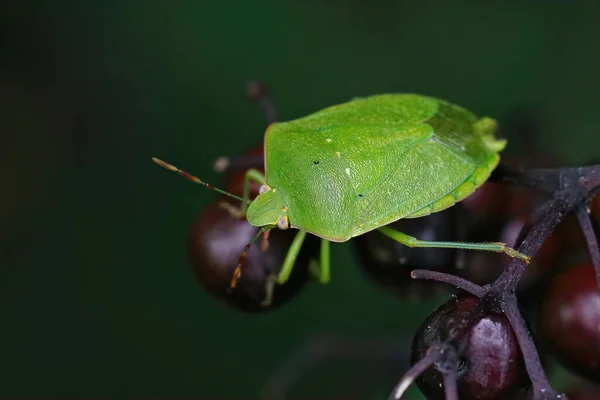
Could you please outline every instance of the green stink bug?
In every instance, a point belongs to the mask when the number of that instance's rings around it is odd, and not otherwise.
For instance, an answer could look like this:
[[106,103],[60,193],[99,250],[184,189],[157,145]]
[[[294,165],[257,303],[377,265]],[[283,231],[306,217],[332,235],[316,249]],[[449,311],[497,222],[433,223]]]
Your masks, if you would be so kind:
[[[286,281],[307,233],[321,237],[320,282],[327,283],[330,275],[329,242],[342,242],[375,229],[409,247],[441,247],[502,252],[529,262],[529,257],[501,243],[430,242],[420,240],[385,226],[402,218],[416,218],[446,209],[471,194],[486,181],[499,162],[499,154],[507,143],[494,137],[497,125],[493,119],[477,117],[466,109],[437,98],[413,94],[384,94],[360,98],[327,108],[296,120],[272,123],[267,129],[264,140],[265,175],[254,169],[246,172],[244,196],[240,198],[209,185],[192,175],[158,159],[152,159],[162,166],[219,192],[241,200],[241,208],[229,210],[246,218],[250,224],[261,229],[249,246],[263,233],[275,227],[282,229],[294,228],[299,230],[291,246],[277,279],[278,284]],[[262,184],[259,194],[252,202],[248,198],[248,187],[251,179]],[[231,283],[232,288],[241,274],[245,251],[241,256]]]

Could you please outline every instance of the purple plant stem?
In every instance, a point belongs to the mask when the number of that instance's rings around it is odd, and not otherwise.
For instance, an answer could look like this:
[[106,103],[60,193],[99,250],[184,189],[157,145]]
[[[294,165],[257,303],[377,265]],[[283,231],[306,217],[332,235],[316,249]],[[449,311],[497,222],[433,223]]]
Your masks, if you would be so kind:
[[[532,225],[531,229],[519,247],[518,251],[528,255],[533,259],[536,254],[547,238],[573,207],[573,202],[571,198],[571,201],[558,201],[552,200],[553,202],[544,216],[536,224]],[[510,292],[515,290],[519,281],[526,272],[528,264],[519,259],[513,258],[507,268],[501,274],[492,285],[493,289],[498,292]]]
[[457,379],[456,367],[446,372],[443,376],[443,383],[445,395],[445,400],[458,400]]
[[501,309],[506,316],[510,323],[520,346],[526,369],[531,380],[533,393],[532,400],[541,400],[560,399],[559,394],[553,389],[549,383],[542,365],[535,345],[526,324],[519,310],[516,296],[511,293],[500,302]]
[[600,292],[600,251],[597,239],[590,216],[585,207],[582,206],[576,209],[576,215],[585,237],[590,255],[596,274],[596,281],[599,292]]
[[411,272],[411,277],[414,279],[418,279],[433,280],[455,286],[471,294],[480,298],[486,294],[487,290],[484,288],[472,282],[460,277],[454,275],[430,270],[416,269]]
[[431,346],[424,357],[415,363],[413,365],[405,374],[393,390],[387,400],[396,400],[401,398],[401,397],[418,376],[419,376],[436,362],[439,358],[442,351],[441,346]]

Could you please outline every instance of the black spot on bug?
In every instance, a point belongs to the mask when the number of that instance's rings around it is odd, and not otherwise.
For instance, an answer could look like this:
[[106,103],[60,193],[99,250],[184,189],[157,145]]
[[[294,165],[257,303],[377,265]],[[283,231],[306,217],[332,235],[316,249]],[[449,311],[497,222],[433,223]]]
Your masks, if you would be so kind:
[[314,161],[314,165],[318,165],[320,162],[321,161]]
[[364,196],[362,194],[358,194],[358,197],[362,198]]

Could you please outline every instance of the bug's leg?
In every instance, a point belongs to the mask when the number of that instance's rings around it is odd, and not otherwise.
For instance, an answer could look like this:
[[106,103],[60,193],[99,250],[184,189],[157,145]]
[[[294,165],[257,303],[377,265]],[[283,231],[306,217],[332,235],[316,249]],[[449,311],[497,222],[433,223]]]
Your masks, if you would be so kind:
[[268,251],[269,247],[269,240],[270,230],[268,230],[264,232],[262,236],[261,251],[264,252]]
[[330,279],[330,242],[322,237],[321,242],[320,255],[320,259],[319,280],[321,284],[327,284]]
[[315,259],[311,259],[309,265],[309,271],[311,278],[317,280],[322,284],[327,284],[330,279],[330,242],[325,239],[321,239],[320,256],[320,262]]
[[233,216],[237,218],[243,218],[245,214],[248,205],[250,182],[253,181],[262,184],[265,182],[265,178],[263,174],[259,171],[255,169],[250,169],[245,172],[243,195],[242,198],[245,200],[241,202],[241,206],[237,208],[229,203],[225,202],[220,202],[219,206],[225,209]]
[[306,236],[307,232],[302,230],[299,230],[291,244],[280,271],[277,278],[277,283],[281,284],[285,283],[288,279],[294,266],[296,260],[299,252]]
[[257,239],[262,236],[264,232],[273,228],[269,226],[263,226],[246,246],[238,258],[238,262],[236,267],[232,275],[230,283],[230,288],[236,287],[238,279],[240,278],[245,259],[248,251]]
[[325,239],[321,239],[320,257],[320,261],[314,258],[310,259],[309,264],[309,272],[311,279],[318,280],[322,284],[327,284],[330,279],[330,252],[329,248],[330,242]]
[[267,278],[265,286],[266,295],[264,300],[261,302],[261,306],[264,307],[269,307],[272,303],[273,295],[275,287],[277,283],[277,276],[275,275],[269,275]]
[[377,229],[387,236],[409,247],[436,248],[449,248],[487,251],[502,252],[512,257],[526,261],[528,264],[530,261],[530,257],[517,251],[512,248],[506,246],[506,244],[498,242],[496,243],[477,243],[455,242],[429,241],[423,241],[411,236],[395,230],[386,226]]
[[[458,241],[463,242],[468,239],[468,223],[467,212],[465,208],[459,203],[455,205],[456,209],[456,213],[455,215],[457,227],[457,237]],[[466,249],[457,249],[455,265],[458,269],[462,269],[466,265],[468,256]]]

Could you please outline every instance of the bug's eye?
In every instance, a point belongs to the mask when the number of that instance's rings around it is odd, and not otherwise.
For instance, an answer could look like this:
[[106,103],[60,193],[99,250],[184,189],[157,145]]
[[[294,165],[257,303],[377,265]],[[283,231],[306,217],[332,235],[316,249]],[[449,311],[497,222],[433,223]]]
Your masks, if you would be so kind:
[[264,184],[260,186],[258,193],[261,194],[266,192],[270,190],[270,187],[268,185]]
[[289,228],[288,217],[284,215],[279,218],[277,222],[277,227],[282,230],[288,229]]

